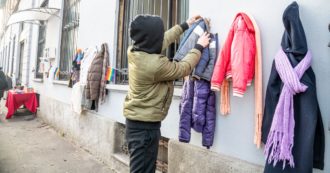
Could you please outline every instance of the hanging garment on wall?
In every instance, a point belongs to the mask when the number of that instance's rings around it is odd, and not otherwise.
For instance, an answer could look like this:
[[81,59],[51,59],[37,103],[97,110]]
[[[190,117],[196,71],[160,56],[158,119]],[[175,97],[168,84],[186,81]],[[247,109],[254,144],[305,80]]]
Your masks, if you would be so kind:
[[106,85],[108,81],[106,78],[107,68],[108,68],[110,64],[109,63],[109,53],[108,46],[105,42],[103,45],[102,43],[102,49],[104,49],[103,58],[102,72],[100,88],[99,92],[100,92],[99,100],[102,105],[105,101],[107,92],[106,87]]
[[[212,76],[215,64],[217,59],[219,47],[218,40],[218,34],[212,34],[211,32],[210,37],[210,43],[208,47],[203,49],[202,56],[200,61],[194,70],[192,76],[198,79],[203,79],[209,81],[210,81]],[[205,56],[207,58],[202,58]]]
[[81,62],[84,56],[84,55],[81,49],[77,49],[76,52],[74,60],[72,62],[72,70],[69,83],[69,87],[72,87],[75,83],[79,82],[80,78],[80,70]]
[[229,93],[229,80],[231,80],[233,84],[233,96],[243,97],[247,87],[251,85],[252,80],[255,76],[255,133],[254,141],[259,149],[261,142],[262,103],[262,71],[261,54],[260,33],[257,25],[254,19],[250,16],[244,13],[238,13],[233,22],[225,42],[222,48],[215,66],[211,82],[211,89],[215,91],[221,91],[221,112],[224,116],[230,113]]
[[[195,68],[192,74],[194,78],[200,79],[204,79],[208,81],[212,80],[211,79],[215,63],[217,58],[218,50],[218,35],[216,34],[210,34],[211,40],[209,46],[203,49],[201,58],[198,64]],[[179,61],[181,61],[184,56],[193,48],[197,42],[200,35],[204,33],[209,31],[209,27],[210,23],[209,23],[208,19],[203,19],[193,24],[185,33],[180,43],[179,48],[174,57],[174,60]]]
[[192,111],[193,107],[194,89],[194,81],[190,78],[186,80],[185,81],[183,87],[183,91],[181,96],[181,100],[179,106],[180,121],[179,128],[179,141],[189,143],[190,141],[192,122]]
[[175,55],[173,59],[176,61],[181,61],[187,54],[191,49],[193,49],[198,40],[198,39],[203,33],[207,31],[207,27],[205,21],[203,20],[199,20],[190,27],[189,28],[186,32],[185,30],[184,36],[181,41],[179,47],[179,48]]
[[105,78],[106,73],[106,69],[109,65],[109,60],[108,45],[105,43],[101,45],[101,49],[100,51],[93,60],[89,68],[87,79],[86,92],[86,97],[88,100],[92,100],[96,102],[95,105],[97,110],[99,100],[101,104],[105,101],[106,89],[106,82],[107,82]]
[[214,137],[215,127],[216,114],[215,103],[215,93],[210,90],[210,82],[202,79],[200,80],[195,80],[190,77],[190,78],[185,81],[181,98],[181,101],[179,109],[180,114],[179,137],[179,141],[184,142],[189,142],[191,133],[190,130],[192,128],[197,132],[202,133],[202,145],[208,148],[212,146]]
[[81,114],[83,109],[82,108],[82,102],[83,96],[84,86],[82,86],[80,82],[78,82],[74,84],[72,88],[71,95],[71,103],[73,111],[78,114]]
[[[264,173],[313,173],[313,168],[323,169],[324,165],[324,130],[316,92],[316,86],[315,75],[310,65],[312,56],[310,51],[308,51],[306,37],[299,16],[299,8],[297,3],[295,1],[285,9],[283,16],[283,20],[285,31],[282,38],[281,49],[274,59],[266,93],[265,108],[262,129],[262,141],[266,144],[265,151],[267,159]],[[276,142],[279,142],[277,147]]]
[[80,81],[82,85],[86,85],[87,83],[87,77],[89,68],[92,62],[98,51],[99,50],[95,47],[90,47],[84,51],[84,57],[81,61],[80,68]]

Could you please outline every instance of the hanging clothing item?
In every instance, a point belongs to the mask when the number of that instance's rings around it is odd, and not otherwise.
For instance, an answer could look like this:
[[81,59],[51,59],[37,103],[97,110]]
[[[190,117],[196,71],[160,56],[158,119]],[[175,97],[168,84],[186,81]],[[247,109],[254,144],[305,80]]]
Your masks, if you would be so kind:
[[82,102],[83,96],[84,86],[81,85],[80,82],[78,82],[74,84],[72,88],[71,95],[71,103],[73,111],[78,114],[81,114],[83,109],[82,108]]
[[100,51],[93,60],[91,65],[90,65],[87,78],[86,93],[86,98],[90,100],[95,100],[97,104],[99,100],[100,98],[101,103],[104,101],[105,97],[105,93],[106,87],[105,89],[106,84],[105,75],[106,69],[109,65],[109,58],[108,47],[106,43],[105,43],[101,45],[101,49]]
[[[217,58],[218,50],[218,35],[216,34],[210,34],[210,38],[211,38],[209,46],[203,49],[201,58],[198,64],[195,68],[192,74],[194,78],[200,79],[204,79],[208,81],[212,80],[211,79],[215,63]],[[205,32],[209,31],[209,23],[210,22],[205,19],[203,19],[193,24],[185,33],[180,43],[179,48],[175,55],[173,59],[176,61],[180,61],[187,53],[190,50],[194,47],[198,40],[201,35]]]
[[181,97],[181,100],[179,106],[180,121],[179,128],[179,141],[189,143],[190,141],[191,132],[192,122],[193,99],[194,97],[194,80],[193,80],[190,78],[184,81],[183,90]]
[[210,43],[208,47],[203,49],[202,56],[203,57],[209,57],[207,58],[201,58],[200,62],[198,64],[193,72],[192,76],[198,79],[203,79],[209,81],[210,81],[212,76],[215,64],[217,59],[219,47],[218,40],[218,34],[210,34]]
[[[203,33],[207,31],[207,27],[205,21],[203,20],[199,20],[190,27],[189,28],[186,32],[185,30],[184,36],[181,41],[179,47],[179,48],[174,57],[173,60],[177,61],[181,61],[187,54],[191,49],[193,49],[197,42],[199,38]],[[204,52],[205,48],[204,48],[202,52]],[[202,56],[201,59],[203,58]],[[205,56],[204,58],[206,58]]]
[[220,87],[224,79],[232,78],[233,84],[233,92],[235,96],[243,97],[246,90],[246,87],[250,85],[254,75],[254,63],[256,52],[256,48],[254,27],[252,22],[248,16],[244,13],[237,14],[229,32],[226,40],[221,51],[219,60],[216,65],[215,70],[212,77],[212,89],[216,90],[220,90]]
[[71,73],[68,87],[72,88],[72,87],[75,83],[79,82],[80,78],[80,70],[81,62],[83,58],[84,55],[81,49],[77,49],[74,60],[72,62],[72,69]]
[[270,164],[273,160],[275,166],[278,161],[283,161],[283,168],[285,168],[287,161],[291,167],[294,167],[294,162],[292,154],[293,140],[294,134],[294,121],[293,96],[300,93],[305,92],[308,87],[300,82],[300,79],[305,72],[311,65],[312,56],[310,52],[307,53],[304,59],[300,61],[294,69],[292,67],[285,53],[281,49],[276,56],[274,61],[276,69],[284,85],[283,85],[281,93],[275,110],[271,128],[268,136],[267,141],[265,148],[265,153],[268,158]]
[[102,105],[105,101],[107,92],[106,87],[107,82],[106,75],[107,69],[109,65],[109,54],[108,45],[106,43],[101,46],[103,46],[102,49],[104,49],[103,57],[102,74],[101,78],[100,91],[99,91],[100,93],[99,100]]
[[96,47],[91,47],[84,51],[84,57],[81,62],[80,69],[80,80],[81,84],[86,85],[87,83],[87,77],[89,68],[92,62],[98,51]]
[[211,89],[215,91],[221,91],[221,112],[224,116],[230,113],[229,90],[229,81],[231,80],[233,84],[233,96],[243,97],[247,87],[251,85],[252,80],[255,75],[255,129],[254,142],[257,146],[259,148],[261,144],[262,104],[262,70],[261,53],[260,34],[259,29],[253,17],[243,13],[238,13],[233,22],[225,42],[219,54],[219,58],[216,63],[211,81]]
[[214,137],[215,127],[216,112],[215,105],[215,93],[210,90],[210,83],[205,80],[195,80],[191,78],[184,82],[183,92],[181,97],[181,101],[179,109],[180,115],[180,122],[179,141],[184,142],[189,142],[191,133],[189,132],[192,127],[196,132],[202,133],[202,145],[208,148],[212,146]]
[[[324,144],[325,144],[323,123],[317,99],[315,75],[312,69],[309,65],[311,54],[308,50],[304,30],[299,17],[299,8],[297,3],[294,2],[285,9],[283,16],[283,20],[285,31],[282,38],[281,49],[277,55],[273,63],[271,73],[269,79],[266,93],[265,108],[262,127],[262,141],[266,144],[265,153],[268,157],[264,171],[266,173],[313,173],[313,168],[323,169],[324,165]],[[294,71],[284,76],[282,73],[287,70],[282,69],[285,65],[287,68],[289,64]],[[273,143],[276,141],[281,141],[279,148]],[[297,91],[302,92],[291,96],[292,93],[296,93]],[[290,152],[290,147],[292,147],[292,158]],[[272,152],[273,148],[280,150]],[[288,61],[283,64],[285,57]],[[289,77],[291,73],[295,77]],[[291,84],[295,82],[295,86]],[[288,81],[287,77],[291,78]],[[294,163],[293,168],[292,159]],[[303,73],[306,68],[307,70]]]

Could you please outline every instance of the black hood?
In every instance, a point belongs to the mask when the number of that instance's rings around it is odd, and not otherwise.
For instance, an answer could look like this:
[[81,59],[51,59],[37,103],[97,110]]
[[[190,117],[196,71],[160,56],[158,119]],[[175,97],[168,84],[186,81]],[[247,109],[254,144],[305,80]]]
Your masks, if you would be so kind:
[[164,25],[162,20],[159,16],[143,15],[139,15],[135,17],[135,19],[131,22],[130,27],[130,36],[133,41],[134,41],[133,46],[133,51],[143,51],[152,54],[159,54],[161,53],[164,36]]
[[308,51],[307,43],[305,34],[299,15],[299,7],[298,5],[295,1],[289,5],[285,10],[283,14],[283,21],[285,29],[282,39],[281,45],[284,52],[294,55],[297,61],[300,61]]

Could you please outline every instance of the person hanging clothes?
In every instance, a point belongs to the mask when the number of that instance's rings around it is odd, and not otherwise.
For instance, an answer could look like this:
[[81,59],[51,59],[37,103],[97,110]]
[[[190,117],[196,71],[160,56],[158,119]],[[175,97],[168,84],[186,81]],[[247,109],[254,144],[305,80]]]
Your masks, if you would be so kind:
[[308,50],[306,38],[302,24],[299,17],[299,8],[297,3],[293,2],[285,10],[283,14],[283,22],[285,29],[282,39],[281,48],[276,55],[273,63],[267,87],[263,122],[262,127],[262,142],[266,144],[265,149],[265,154],[267,158],[264,173],[312,173],[314,168],[323,169],[324,165],[324,148],[325,142],[324,131],[321,114],[318,103],[316,91],[316,84],[315,75],[311,66],[312,55],[310,50]]

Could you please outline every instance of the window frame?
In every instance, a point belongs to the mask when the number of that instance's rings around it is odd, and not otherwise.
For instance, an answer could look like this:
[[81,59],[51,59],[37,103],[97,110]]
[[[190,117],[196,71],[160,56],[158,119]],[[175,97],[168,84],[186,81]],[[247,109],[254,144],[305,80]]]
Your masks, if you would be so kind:
[[[80,1],[82,0],[63,0],[62,9],[62,22],[60,30],[61,32],[61,36],[59,50],[59,55],[58,66],[60,70],[58,78],[58,80],[63,80],[65,81],[69,80],[72,68],[72,61],[76,48],[77,50],[78,33],[80,22]],[[74,9],[74,12],[70,11]],[[72,39],[70,40],[66,39],[68,38]],[[71,15],[68,17],[66,16]]]
[[[44,50],[46,45],[47,27],[47,21],[39,21],[38,39],[37,46],[37,53],[35,67],[34,78],[37,79],[43,79],[43,73],[38,71],[41,69],[40,68],[41,61],[40,58],[44,56]],[[40,7],[43,8],[44,8],[48,7],[49,3],[49,0],[45,0],[41,3]]]
[[[147,1],[148,7],[150,10],[149,2],[150,4],[150,0],[132,0],[128,1],[124,0],[119,0],[119,5],[117,32],[117,38],[116,61],[116,68],[119,70],[116,74],[116,79],[115,84],[128,84],[128,65],[126,52],[129,45],[131,45],[128,33],[129,25],[130,21],[134,18],[135,15],[140,14],[147,14],[143,8],[144,7],[138,7],[134,9],[136,10],[140,10],[142,9],[143,13],[137,12],[131,12],[135,11],[131,9],[130,5],[134,4],[133,7],[136,4],[144,6],[143,2]],[[179,3],[178,0],[161,0],[162,5],[167,2],[167,6],[166,19],[169,19],[164,22],[165,30],[167,30],[174,26],[175,24],[179,24],[183,22],[188,18],[189,12],[189,0],[181,0]],[[180,42],[176,42],[171,44],[167,50],[162,53],[171,59],[174,55]],[[182,86],[183,84],[182,79],[174,82],[175,86],[176,85]],[[161,7],[156,7],[160,9],[156,15],[164,14]],[[154,2],[153,14],[157,13],[156,8]]]

